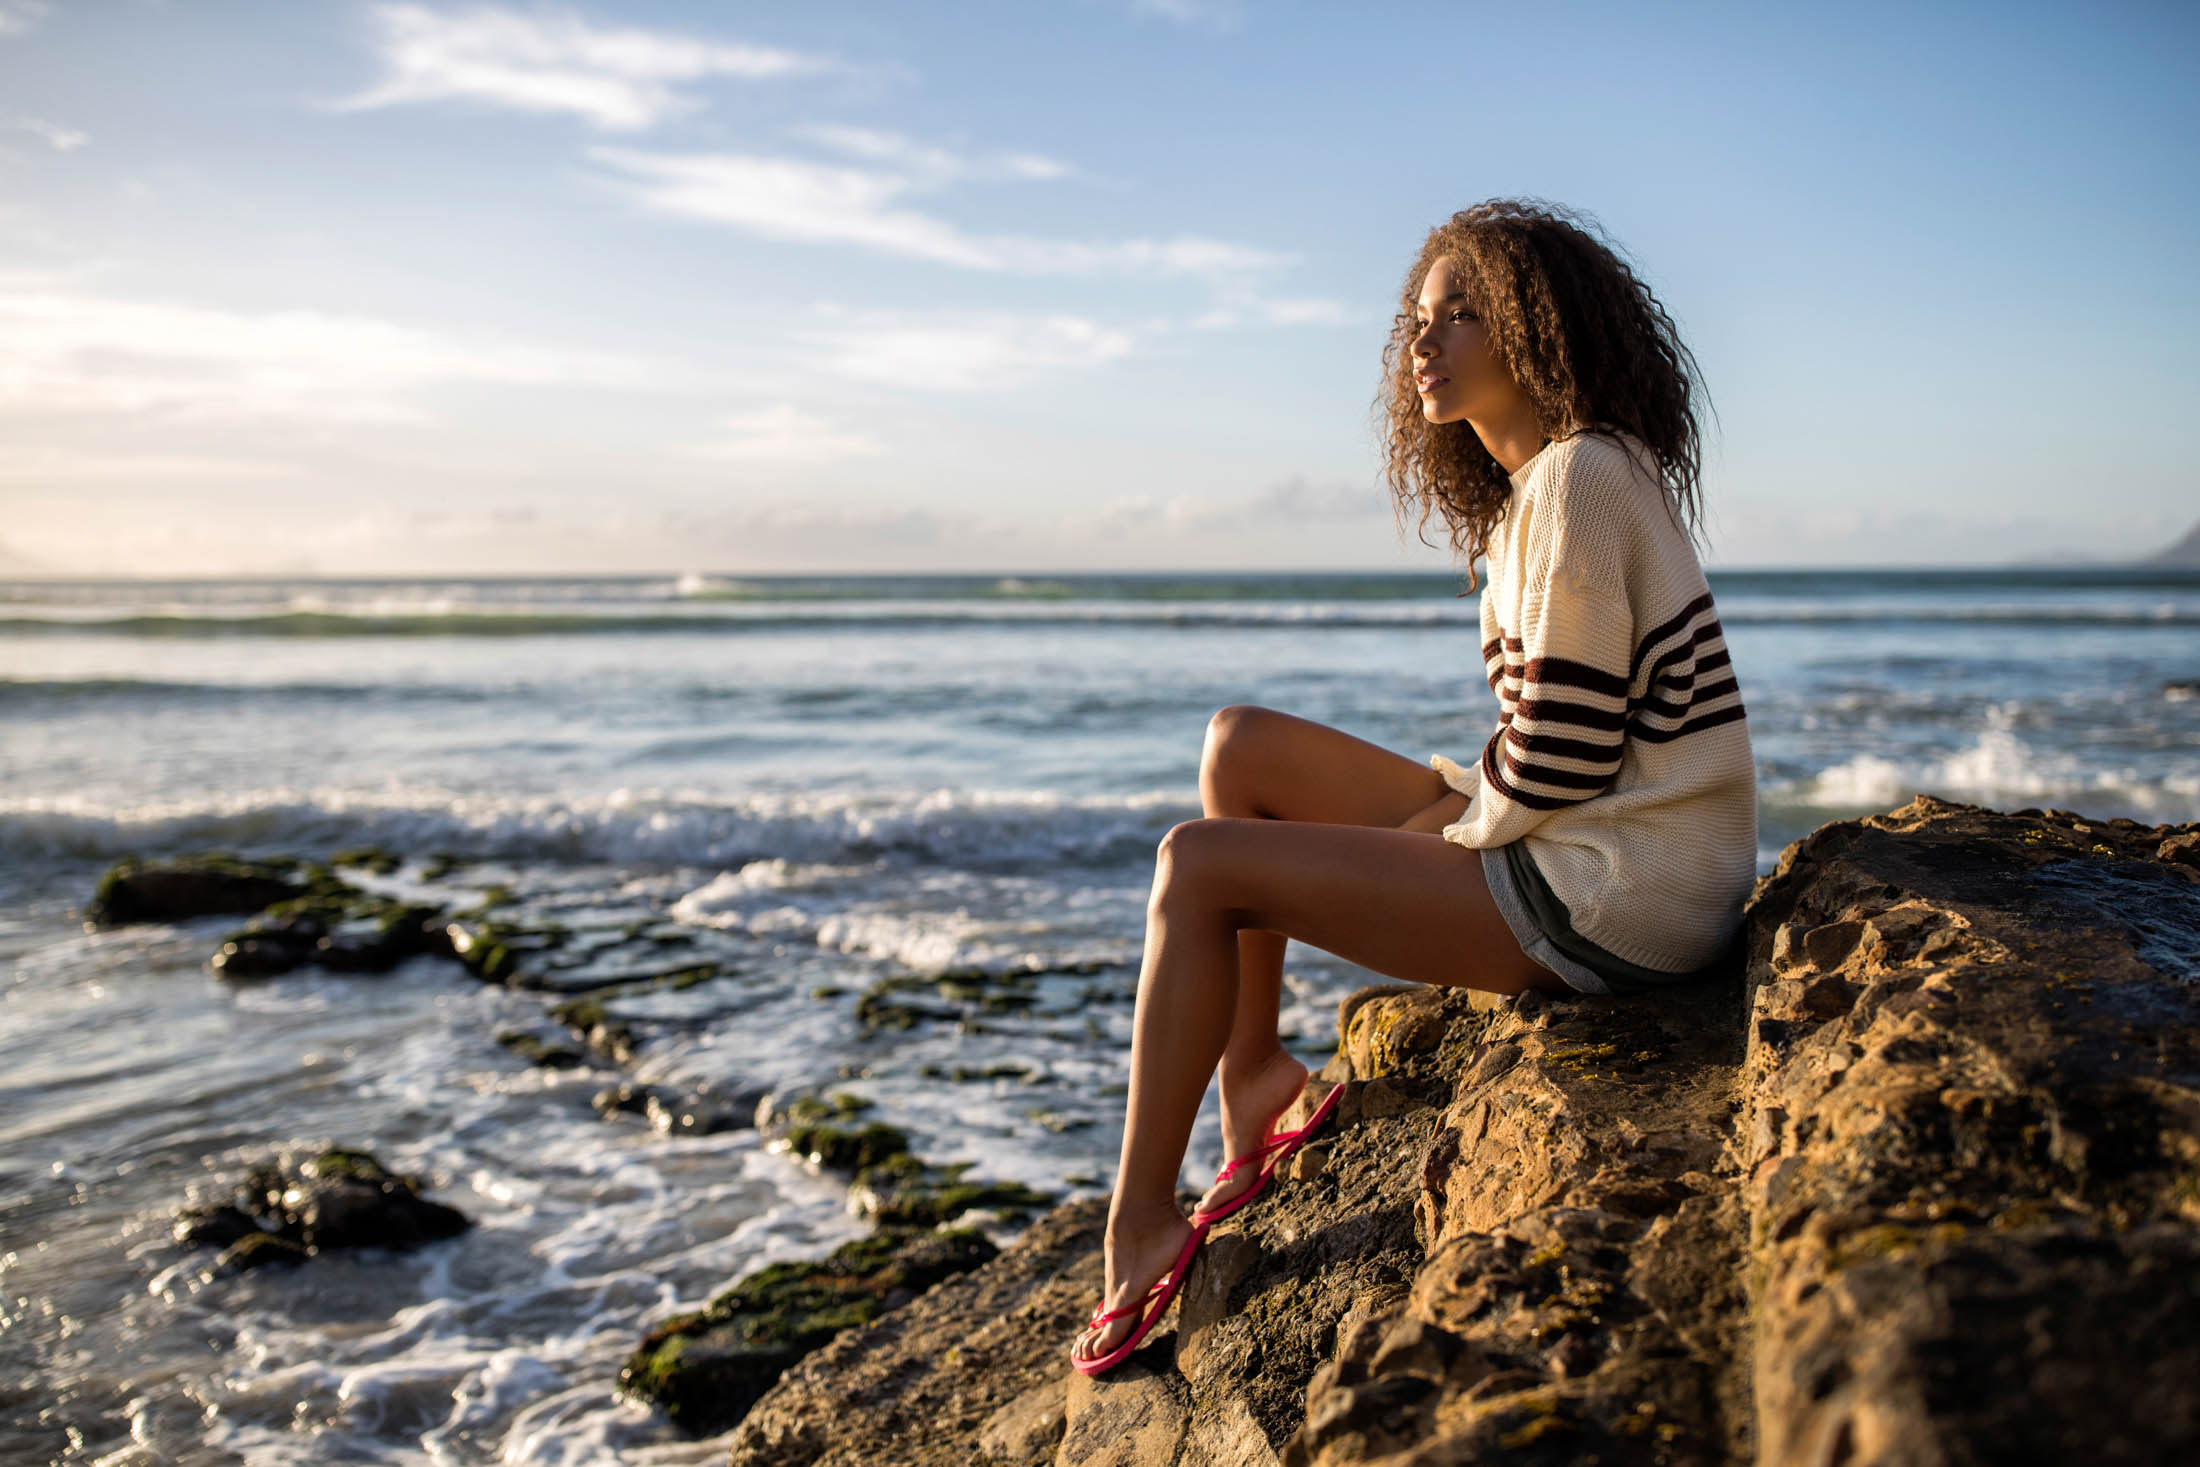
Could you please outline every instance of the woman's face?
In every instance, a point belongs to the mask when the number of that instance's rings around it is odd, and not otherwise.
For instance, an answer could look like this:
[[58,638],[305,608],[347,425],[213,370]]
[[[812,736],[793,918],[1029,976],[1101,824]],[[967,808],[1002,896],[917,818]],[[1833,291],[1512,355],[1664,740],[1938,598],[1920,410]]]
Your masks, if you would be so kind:
[[1481,425],[1510,420],[1529,407],[1524,393],[1491,351],[1487,333],[1467,294],[1467,278],[1450,257],[1439,258],[1427,271],[1413,312],[1420,328],[1410,347],[1423,414],[1433,424],[1470,420]]

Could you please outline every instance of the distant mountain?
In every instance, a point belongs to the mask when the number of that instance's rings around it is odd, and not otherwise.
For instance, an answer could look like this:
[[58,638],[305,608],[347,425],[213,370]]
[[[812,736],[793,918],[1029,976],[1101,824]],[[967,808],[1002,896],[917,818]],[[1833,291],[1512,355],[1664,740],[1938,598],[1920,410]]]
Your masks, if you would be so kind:
[[2200,523],[2196,523],[2192,529],[2178,542],[2138,562],[2144,565],[2188,567],[2200,568]]

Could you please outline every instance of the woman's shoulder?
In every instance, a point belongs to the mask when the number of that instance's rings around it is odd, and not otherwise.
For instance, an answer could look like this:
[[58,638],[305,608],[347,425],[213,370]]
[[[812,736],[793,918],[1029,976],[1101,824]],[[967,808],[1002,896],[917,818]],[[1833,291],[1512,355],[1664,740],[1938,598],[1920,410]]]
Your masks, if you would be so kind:
[[1608,429],[1586,429],[1553,440],[1537,458],[1538,497],[1549,496],[1564,514],[1620,515],[1632,519],[1663,506],[1665,494],[1648,449],[1632,436]]

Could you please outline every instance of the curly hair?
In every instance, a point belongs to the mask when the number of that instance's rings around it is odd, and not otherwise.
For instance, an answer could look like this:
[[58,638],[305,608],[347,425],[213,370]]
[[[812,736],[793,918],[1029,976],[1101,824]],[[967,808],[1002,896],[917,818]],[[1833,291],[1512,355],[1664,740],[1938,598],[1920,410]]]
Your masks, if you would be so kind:
[[1414,314],[1425,275],[1437,260],[1449,257],[1463,275],[1495,356],[1525,392],[1547,440],[1594,428],[1627,432],[1649,449],[1675,517],[1694,535],[1701,524],[1699,403],[1707,399],[1697,364],[1664,307],[1588,216],[1537,200],[1497,199],[1462,210],[1430,232],[1403,284],[1402,305],[1384,349],[1384,383],[1376,402],[1387,474],[1402,527],[1417,506],[1416,533],[1427,544],[1430,518],[1440,517],[1473,585],[1472,566],[1511,495],[1510,479],[1466,422],[1430,423],[1422,413],[1411,346],[1421,330]]

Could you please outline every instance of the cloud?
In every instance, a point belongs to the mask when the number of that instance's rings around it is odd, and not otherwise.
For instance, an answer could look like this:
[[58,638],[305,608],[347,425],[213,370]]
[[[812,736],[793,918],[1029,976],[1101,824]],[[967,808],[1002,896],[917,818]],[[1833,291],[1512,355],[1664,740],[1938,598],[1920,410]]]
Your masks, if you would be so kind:
[[335,104],[338,110],[363,110],[418,102],[469,100],[526,112],[575,115],[606,131],[639,131],[702,104],[681,85],[721,77],[760,81],[839,70],[831,59],[757,45],[718,42],[635,28],[598,28],[570,10],[519,11],[486,6],[444,13],[415,4],[380,4],[370,10],[387,76],[368,91]]
[[1065,162],[1036,154],[1009,153],[974,159],[888,131],[837,125],[809,125],[795,129],[795,134],[847,155],[877,163],[895,165],[937,182],[975,178],[1048,181],[1073,176],[1076,170]]
[[436,382],[467,381],[533,386],[582,385],[637,388],[667,377],[667,370],[634,359],[515,343],[475,342],[380,319],[303,309],[249,312],[99,296],[75,288],[62,277],[0,272],[0,337],[9,343],[0,360],[0,409],[200,417],[302,418],[326,421],[419,421],[428,416],[404,397],[407,392]]
[[669,509],[611,526],[616,531],[688,547],[691,554],[726,553],[820,554],[834,559],[850,552],[906,552],[914,548],[962,541],[978,531],[978,520],[917,505],[778,501],[729,508]]
[[835,378],[916,390],[971,391],[1018,386],[1036,373],[1099,366],[1128,354],[1135,343],[1130,333],[1077,316],[1019,316],[1003,313],[981,313],[956,317],[882,318],[866,311],[859,322],[811,333],[807,341],[813,366]]
[[1341,482],[1317,484],[1302,476],[1293,476],[1252,494],[1219,502],[1197,496],[1181,495],[1164,500],[1151,496],[1128,496],[1104,503],[1086,521],[1085,533],[1092,539],[1108,539],[1161,532],[1184,537],[1240,535],[1253,530],[1288,530],[1310,524],[1341,524],[1389,515],[1390,500],[1378,489]]
[[50,13],[52,6],[45,0],[0,0],[0,36],[23,34],[36,27]]
[[24,116],[16,119],[13,126],[38,136],[56,151],[67,153],[89,142],[89,134],[40,118]]
[[1214,276],[1270,271],[1289,263],[1289,256],[1200,237],[1085,242],[969,234],[939,217],[902,206],[903,199],[971,174],[976,165],[890,135],[842,130],[842,144],[859,137],[878,155],[899,155],[901,169],[869,168],[749,154],[666,154],[600,146],[588,150],[593,159],[625,174],[608,182],[651,211],[724,225],[759,237],[790,242],[845,244],[961,268],[1041,274],[1133,273]]
[[755,411],[729,415],[721,421],[725,436],[694,449],[699,456],[746,464],[811,464],[877,455],[884,450],[877,442],[862,434],[841,429],[827,420],[789,404],[778,404]]
[[983,246],[939,219],[890,207],[894,199],[912,186],[909,179],[879,171],[744,155],[662,155],[599,147],[589,151],[596,160],[627,171],[623,184],[640,204],[657,212],[725,225],[760,237],[791,242],[857,244],[895,254],[971,268],[998,268]]
[[1368,319],[1367,313],[1354,311],[1336,300],[1314,298],[1262,300],[1241,298],[1194,318],[1190,324],[1197,330],[1225,329],[1251,325],[1333,325],[1352,324]]
[[1236,516],[1266,519],[1284,518],[1298,521],[1351,519],[1392,513],[1390,499],[1383,491],[1361,484],[1338,482],[1316,484],[1302,475],[1295,475],[1247,498],[1237,509]]
[[226,455],[179,452],[72,452],[64,450],[26,450],[17,448],[0,461],[0,479],[24,483],[86,482],[143,483],[204,482],[231,483],[299,477],[306,472],[299,464]]

